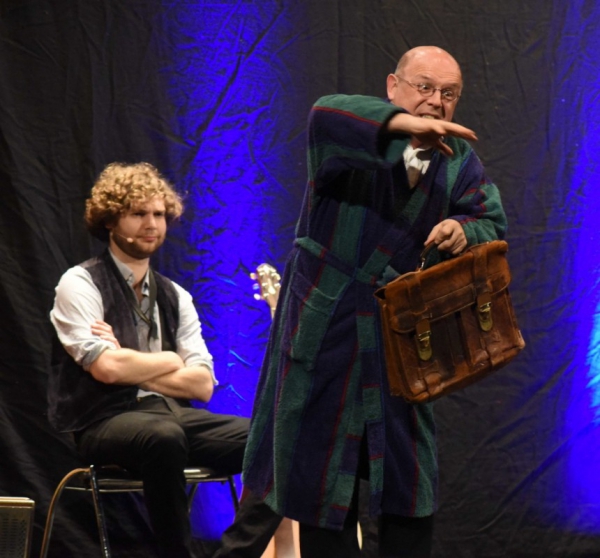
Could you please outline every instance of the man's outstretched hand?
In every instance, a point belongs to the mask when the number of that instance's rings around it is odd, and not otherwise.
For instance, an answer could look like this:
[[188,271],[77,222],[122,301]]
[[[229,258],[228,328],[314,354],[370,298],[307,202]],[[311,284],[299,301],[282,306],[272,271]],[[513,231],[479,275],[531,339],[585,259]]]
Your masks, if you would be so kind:
[[449,156],[453,155],[451,148],[442,141],[445,136],[459,137],[469,140],[476,141],[477,137],[474,131],[455,123],[437,119],[418,117],[405,113],[399,113],[390,119],[387,126],[388,131],[394,133],[401,133],[410,135],[417,139],[420,145],[425,146],[430,146],[438,150],[443,154]]

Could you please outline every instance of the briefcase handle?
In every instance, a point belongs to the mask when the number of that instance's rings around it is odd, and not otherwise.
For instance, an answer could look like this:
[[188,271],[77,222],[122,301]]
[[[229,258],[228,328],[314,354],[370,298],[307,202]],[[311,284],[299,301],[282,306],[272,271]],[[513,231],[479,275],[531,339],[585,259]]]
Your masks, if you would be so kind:
[[[416,269],[417,272],[423,271],[426,261],[429,255],[434,248],[438,248],[434,241],[431,241],[422,251],[420,255],[420,261]],[[454,257],[460,256],[464,253],[464,249],[461,253]]]
[[438,248],[434,241],[432,241],[424,247],[419,257],[420,261],[416,269],[417,272],[423,271],[426,261],[429,255],[433,248]]

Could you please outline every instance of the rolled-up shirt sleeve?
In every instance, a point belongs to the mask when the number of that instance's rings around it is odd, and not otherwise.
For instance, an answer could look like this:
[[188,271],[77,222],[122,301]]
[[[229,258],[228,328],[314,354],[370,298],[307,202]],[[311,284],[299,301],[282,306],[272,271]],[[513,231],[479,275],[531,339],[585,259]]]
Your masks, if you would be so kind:
[[[76,266],[65,272],[56,288],[54,305],[49,317],[57,332],[60,341],[68,353],[84,370],[89,371],[91,365],[104,350],[117,348],[114,343],[102,339],[92,333],[91,326],[97,320],[105,320],[101,294],[88,272],[80,266]],[[172,282],[179,300],[179,324],[176,337],[177,352],[187,366],[204,365],[210,370],[214,383],[218,384],[214,372],[213,359],[202,336],[200,322],[191,295],[180,286]],[[160,319],[158,310],[155,310],[155,319]],[[159,341],[155,350],[160,351]]]
[[172,281],[178,295],[179,301],[179,324],[176,337],[177,347],[177,352],[184,362],[186,366],[196,366],[203,365],[210,369],[214,384],[218,384],[214,371],[213,359],[202,336],[202,327],[191,295],[184,289]]
[[79,266],[75,266],[67,271],[61,278],[55,290],[54,306],[50,314],[51,321],[56,330],[60,341],[70,356],[88,372],[91,365],[104,350],[117,348],[113,343],[102,339],[92,333],[91,326],[95,321],[104,319],[104,312],[100,292],[85,269]]

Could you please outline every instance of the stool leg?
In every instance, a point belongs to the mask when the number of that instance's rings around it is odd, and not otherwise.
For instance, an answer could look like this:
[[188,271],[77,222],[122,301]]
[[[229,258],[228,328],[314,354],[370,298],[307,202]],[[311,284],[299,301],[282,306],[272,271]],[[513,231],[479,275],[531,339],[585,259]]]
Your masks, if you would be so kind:
[[195,483],[190,486],[190,491],[188,494],[188,514],[191,514],[193,502],[196,493],[198,488],[198,485],[199,484]]
[[111,558],[111,554],[104,513],[100,497],[100,491],[98,485],[96,473],[94,466],[90,465],[90,484],[96,516],[102,554],[103,558]]
[[81,469],[76,469],[70,472],[61,480],[54,493],[49,506],[44,533],[40,555],[40,558],[46,558],[48,552],[53,525],[56,508],[59,499],[65,487],[73,477],[84,474],[89,474],[89,469],[85,468],[79,468]]
[[235,511],[237,512],[239,508],[239,500],[234,480],[232,476],[228,476],[228,482],[234,506]]

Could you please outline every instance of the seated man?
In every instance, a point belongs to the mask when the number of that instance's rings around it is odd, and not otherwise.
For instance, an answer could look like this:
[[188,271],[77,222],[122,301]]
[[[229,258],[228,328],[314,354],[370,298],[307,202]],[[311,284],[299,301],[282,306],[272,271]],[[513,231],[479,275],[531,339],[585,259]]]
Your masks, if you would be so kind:
[[105,253],[68,270],[58,283],[51,319],[64,350],[60,363],[54,366],[49,381],[49,417],[54,427],[63,432],[72,432],[83,459],[96,465],[117,464],[141,476],[144,484],[144,495],[160,556],[167,558],[191,557],[191,531],[188,517],[184,468],[189,465],[212,467],[226,474],[240,473],[248,428],[248,419],[216,414],[192,407],[188,400],[209,401],[216,383],[211,356],[201,335],[200,323],[190,293],[150,268],[149,258],[163,243],[169,221],[180,216],[183,208],[179,196],[153,166],[146,163],[130,165],[113,163],[101,173],[86,204],[85,221],[91,233],[109,242]]

